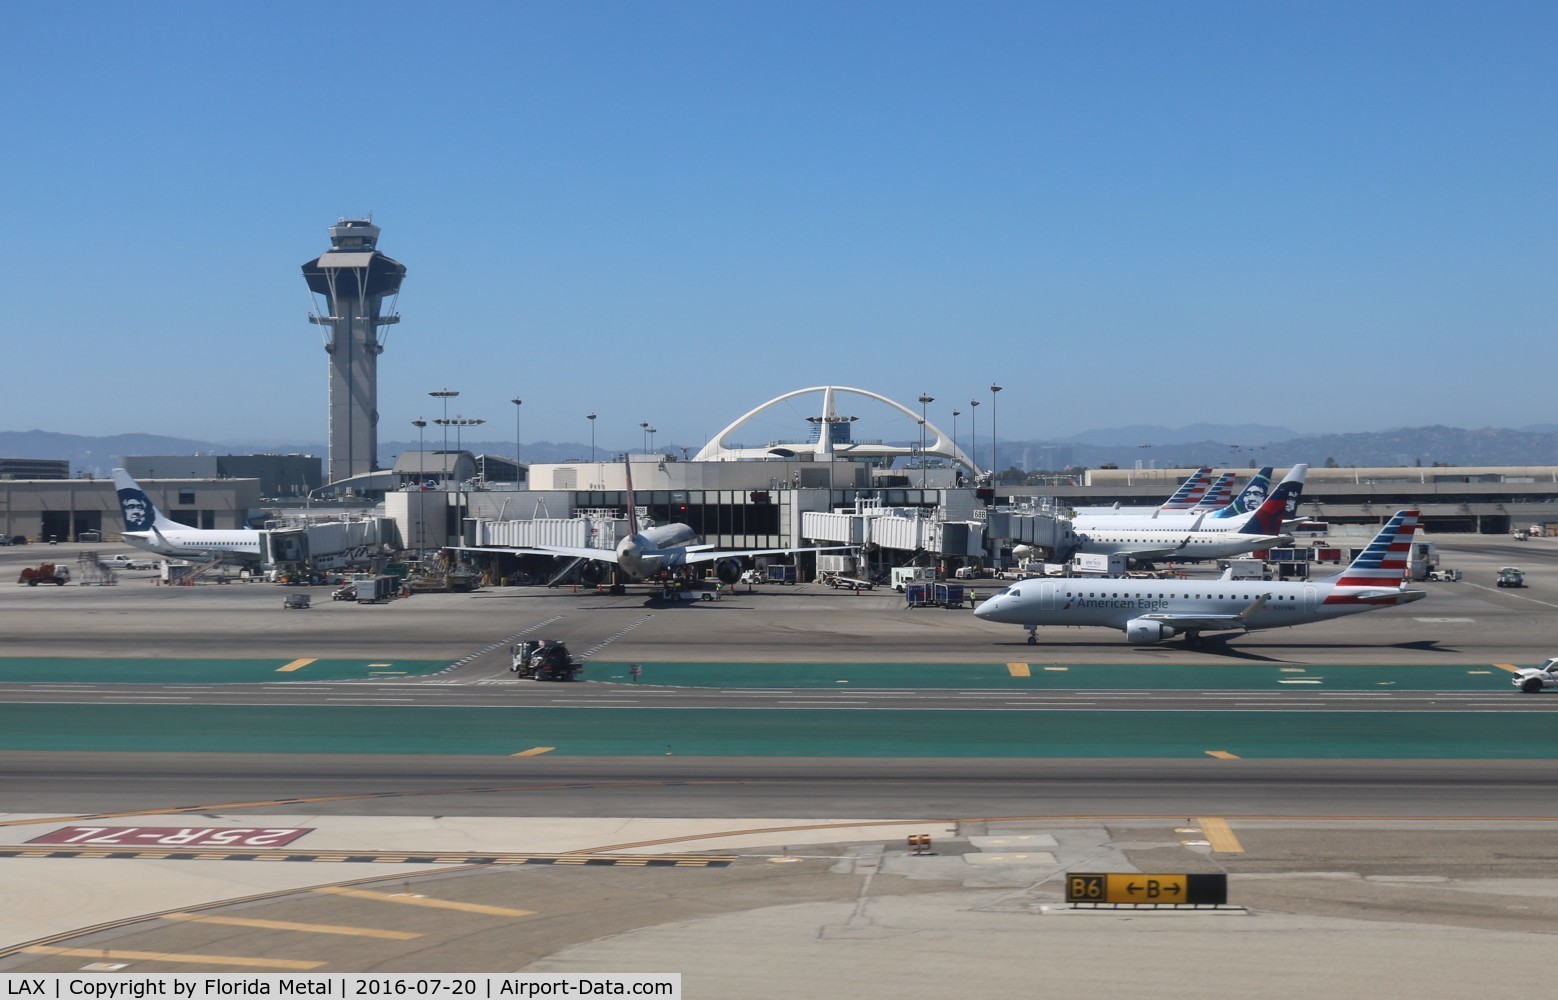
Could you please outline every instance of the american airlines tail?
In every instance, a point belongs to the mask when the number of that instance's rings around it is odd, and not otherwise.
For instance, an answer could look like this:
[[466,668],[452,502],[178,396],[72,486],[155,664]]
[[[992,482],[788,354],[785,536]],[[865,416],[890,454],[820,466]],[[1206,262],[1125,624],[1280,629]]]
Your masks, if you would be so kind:
[[1336,587],[1372,587],[1393,588],[1401,586],[1406,575],[1412,539],[1418,523],[1419,511],[1410,509],[1397,512],[1368,546],[1340,573],[1324,581],[1334,583]]
[[164,532],[172,530],[186,530],[188,526],[172,520],[162,513],[125,469],[114,468],[112,475],[127,532]]
[[1211,467],[1199,467],[1158,509],[1162,511],[1175,511],[1186,510],[1198,503],[1205,494],[1212,482]]

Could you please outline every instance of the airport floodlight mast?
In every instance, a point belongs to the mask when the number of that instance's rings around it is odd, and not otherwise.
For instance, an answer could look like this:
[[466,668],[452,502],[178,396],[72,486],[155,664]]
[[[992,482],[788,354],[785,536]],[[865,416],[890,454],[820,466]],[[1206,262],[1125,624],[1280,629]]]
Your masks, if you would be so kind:
[[918,399],[922,406],[922,415],[920,421],[920,443],[921,489],[926,488],[927,482],[926,443],[926,426],[928,417],[926,408],[930,402],[934,402],[934,397],[922,392]]
[[595,448],[595,424],[598,414],[594,412],[591,412],[586,415],[586,419],[590,422],[590,439],[591,443],[590,448],[590,461],[594,464],[596,455]]
[[328,484],[377,469],[377,361],[386,344],[386,328],[399,322],[396,306],[406,267],[376,250],[380,229],[367,218],[342,218],[328,229],[332,248],[300,267],[310,292],[323,307],[310,310],[309,321],[320,327],[328,360],[328,456],[326,480]]
[[[952,422],[952,440],[954,453],[956,452],[957,446],[957,419],[960,415],[960,411],[954,408],[952,411],[953,424]],[[954,471],[956,467],[956,461],[954,461]]]
[[521,398],[516,397],[511,399],[511,403],[515,405],[516,409],[516,456],[515,479],[515,489],[518,490],[520,485],[521,430],[520,425],[520,408],[523,402]]
[[997,451],[998,439],[996,425],[996,394],[1002,391],[1002,387],[992,382],[990,389],[992,395],[991,426],[992,449],[991,470],[991,484],[992,488],[998,485],[998,478]]
[[416,495],[418,499],[417,522],[417,549],[420,554],[425,547],[424,540],[425,498],[425,452],[423,442],[423,432],[428,421],[419,417],[411,422],[418,430],[418,475]]
[[654,442],[654,436],[657,431],[655,427],[651,426],[647,427],[649,453],[653,454]]
[[976,484],[979,476],[979,471],[977,467],[977,407],[981,404],[978,399],[970,399],[971,433],[971,445],[970,456],[974,464],[973,472]]
[[444,473],[441,477],[441,489],[447,489],[449,476],[447,439],[448,431],[448,421],[447,408],[449,399],[460,395],[459,390],[449,390],[445,388],[440,390],[429,391],[428,396],[441,399],[443,406],[443,419],[433,421],[444,427],[443,447],[444,463],[445,467]]
[[650,426],[647,421],[641,421],[640,426],[643,432],[643,444],[644,454],[647,456],[649,452],[649,440]]
[[463,445],[461,439],[461,432],[464,426],[478,426],[486,422],[484,418],[464,418],[461,414],[455,417],[434,421],[445,425],[447,435],[447,426],[454,426],[456,430],[456,445],[454,463],[450,470],[451,478],[458,467],[458,460],[463,451]]

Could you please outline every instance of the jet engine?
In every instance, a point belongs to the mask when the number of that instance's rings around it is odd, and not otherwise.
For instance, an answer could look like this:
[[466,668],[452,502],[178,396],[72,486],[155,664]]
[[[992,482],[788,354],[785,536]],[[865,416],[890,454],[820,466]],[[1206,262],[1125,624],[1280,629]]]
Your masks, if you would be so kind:
[[716,561],[715,566],[717,577],[722,583],[729,585],[737,583],[742,575],[742,565],[740,559],[730,558]]
[[594,560],[587,560],[580,569],[580,578],[583,583],[592,586],[599,585],[607,580],[610,568],[608,564]]
[[1146,645],[1155,644],[1173,637],[1176,633],[1175,629],[1160,622],[1148,619],[1137,618],[1127,622],[1125,628],[1126,637],[1128,642],[1135,645]]

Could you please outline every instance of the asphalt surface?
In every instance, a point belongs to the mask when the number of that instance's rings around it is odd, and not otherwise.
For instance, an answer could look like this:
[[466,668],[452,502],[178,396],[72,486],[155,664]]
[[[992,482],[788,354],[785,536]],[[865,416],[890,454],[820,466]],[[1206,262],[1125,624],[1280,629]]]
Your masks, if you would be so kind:
[[[729,868],[689,870],[501,866],[435,874],[426,865],[0,857],[14,891],[0,907],[0,943],[125,953],[133,971],[199,969],[202,954],[323,962],[326,970],[683,970],[687,996],[946,996],[1030,984],[1164,996],[1163,982],[1255,996],[1290,996],[1311,986],[1370,996],[1530,996],[1557,908],[1549,847],[1557,793],[1542,738],[1522,753],[1517,739],[1488,759],[1391,758],[1381,744],[1337,759],[969,758],[932,752],[881,757],[684,755],[532,756],[85,751],[17,746],[0,753],[4,843],[18,845],[65,824],[227,827],[264,821],[311,828],[302,848],[732,852]],[[745,588],[716,602],[672,604],[640,591],[617,597],[531,588],[417,597],[382,607],[331,603],[319,587],[312,610],[282,611],[283,588],[252,584],[166,589],[130,572],[115,586],[0,590],[9,658],[85,657],[105,664],[100,682],[0,681],[0,709],[201,711],[201,705],[310,709],[606,712],[623,719],[652,707],[752,718],[753,711],[822,714],[846,730],[869,712],[949,713],[1029,722],[1098,712],[1097,726],[1127,742],[1142,713],[1181,713],[1195,736],[1206,714],[1273,719],[1375,714],[1455,727],[1471,717],[1547,726],[1558,698],[1515,693],[1503,666],[1550,656],[1558,594],[1558,540],[1434,538],[1465,582],[1423,585],[1431,596],[1411,606],[1188,650],[1176,643],[1132,649],[1111,631],[1045,629],[1031,648],[1019,628],[982,623],[963,610],[905,609],[896,594],[851,594],[814,586]],[[752,663],[926,666],[1104,667],[1108,686],[950,686],[825,688],[655,685],[656,664],[714,664],[735,672]],[[1064,915],[1059,878],[1066,870],[1228,871],[1246,915]],[[362,660],[365,679],[172,686],[111,676],[125,660]],[[519,636],[560,638],[607,673],[642,662],[646,683],[530,684],[507,676],[507,647]],[[396,893],[475,903],[476,910],[430,910],[302,889],[389,874]],[[1245,677],[1203,687],[1151,683],[1191,666],[1295,672],[1323,683],[1299,692]],[[1434,671],[1453,681],[1333,690],[1343,670]],[[95,924],[261,896],[201,913],[270,919],[266,927],[162,918],[93,929]],[[0,956],[0,971],[79,969],[89,958],[37,950]],[[46,557],[74,559],[72,545],[0,550],[0,575]],[[367,664],[448,663],[423,679],[371,677]],[[400,929],[414,938],[321,937],[324,924]],[[1521,565],[1531,586],[1515,592],[1491,585],[1498,565]],[[908,857],[905,832],[934,834],[935,859]],[[1293,957],[1328,948],[1325,969]]]

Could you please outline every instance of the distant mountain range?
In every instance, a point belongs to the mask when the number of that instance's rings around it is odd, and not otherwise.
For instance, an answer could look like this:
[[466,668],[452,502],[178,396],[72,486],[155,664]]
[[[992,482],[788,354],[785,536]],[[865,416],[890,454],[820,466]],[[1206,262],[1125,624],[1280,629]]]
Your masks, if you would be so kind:
[[[1254,425],[1200,425],[1174,429],[1148,425],[1090,431],[1061,440],[1000,440],[1000,465],[1034,470],[1099,465],[1170,467],[1289,465],[1302,461],[1318,467],[1331,462],[1341,466],[1490,465],[1501,466],[1558,465],[1558,425],[1539,425],[1517,429],[1486,428],[1473,430],[1436,426],[1344,434],[1298,436],[1283,428]],[[38,431],[0,432],[0,458],[69,459],[73,474],[104,476],[125,455],[292,453],[324,455],[327,447],[320,443],[271,442],[221,443],[147,434],[124,434],[96,437]],[[525,462],[550,463],[576,461],[589,455],[587,443],[524,442],[523,455]],[[514,441],[463,441],[466,450],[512,456]],[[402,450],[415,450],[415,442],[380,442],[379,461],[387,467]],[[595,452],[602,458],[622,451],[599,444]],[[982,445],[980,458],[988,461],[988,446]]]

